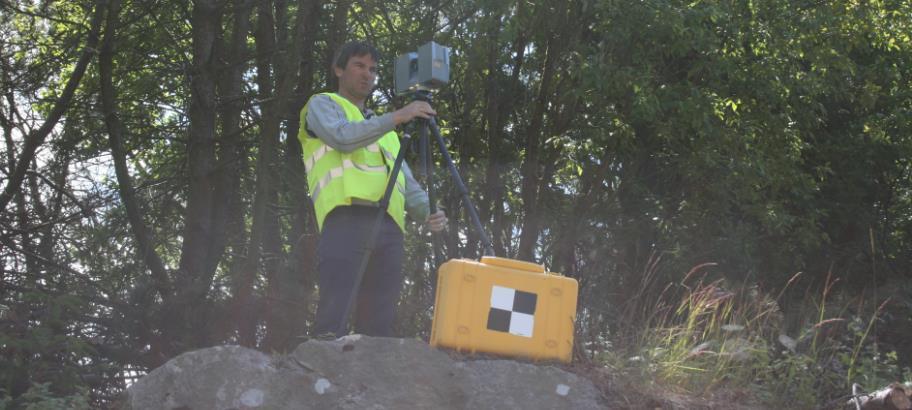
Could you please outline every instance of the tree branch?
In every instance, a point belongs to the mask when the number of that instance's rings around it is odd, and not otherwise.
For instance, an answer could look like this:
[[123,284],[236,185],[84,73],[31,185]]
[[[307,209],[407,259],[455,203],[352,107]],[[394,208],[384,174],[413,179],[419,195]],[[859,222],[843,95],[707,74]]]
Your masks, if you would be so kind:
[[3,191],[0,195],[0,209],[5,209],[24,179],[28,167],[34,157],[37,150],[56,125],[68,107],[89,63],[95,54],[99,38],[100,27],[104,12],[105,0],[101,0],[96,5],[92,18],[86,44],[72,74],[68,80],[62,93],[55,103],[45,122],[36,130],[28,134],[23,150],[18,157],[16,167]]
[[58,192],[66,196],[76,204],[80,209],[85,216],[88,216],[94,214],[94,211],[84,204],[69,191],[50,180],[49,178],[41,174],[34,170],[29,169],[25,172],[28,174],[33,175],[39,178],[46,184]]

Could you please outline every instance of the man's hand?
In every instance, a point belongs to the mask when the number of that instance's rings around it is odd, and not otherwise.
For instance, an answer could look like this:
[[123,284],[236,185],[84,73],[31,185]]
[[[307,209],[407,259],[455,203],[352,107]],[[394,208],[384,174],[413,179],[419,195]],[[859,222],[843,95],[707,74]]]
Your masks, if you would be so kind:
[[432,116],[436,115],[436,111],[432,108],[430,104],[424,101],[413,101],[404,107],[394,112],[393,113],[393,120],[396,125],[406,123],[417,117],[420,118],[427,119]]
[[438,210],[437,212],[428,216],[425,222],[429,227],[431,231],[436,233],[441,231],[445,228],[447,221],[446,215],[443,210]]

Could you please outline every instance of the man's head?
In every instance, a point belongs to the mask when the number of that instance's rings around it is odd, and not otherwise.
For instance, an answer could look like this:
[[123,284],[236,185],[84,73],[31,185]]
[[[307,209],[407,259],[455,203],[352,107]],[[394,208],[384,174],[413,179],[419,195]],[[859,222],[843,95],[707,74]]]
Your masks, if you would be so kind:
[[350,99],[355,103],[362,103],[370,94],[375,84],[377,75],[377,63],[379,59],[379,52],[371,45],[365,42],[353,41],[343,45],[337,54],[333,64],[333,71],[338,80],[339,92],[342,96]]

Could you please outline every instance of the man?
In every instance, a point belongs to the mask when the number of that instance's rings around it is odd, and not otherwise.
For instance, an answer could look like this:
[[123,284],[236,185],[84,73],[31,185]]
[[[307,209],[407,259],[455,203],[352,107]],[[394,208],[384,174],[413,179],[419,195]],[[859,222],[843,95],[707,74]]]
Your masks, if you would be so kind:
[[[376,116],[364,106],[376,82],[379,53],[373,46],[363,42],[349,42],[340,49],[333,63],[333,71],[338,80],[338,92],[318,94],[312,97],[302,110],[300,131],[298,137],[302,144],[309,188],[321,234],[318,247],[319,301],[313,333],[319,337],[331,334],[338,338],[347,332],[347,319],[344,315],[360,265],[366,240],[378,212],[377,204],[385,190],[399,147],[399,139],[393,128],[417,118],[427,119],[437,114],[427,102],[415,101],[392,113]],[[403,239],[405,208],[413,219],[424,222],[435,232],[442,230],[447,222],[442,210],[429,216],[428,197],[415,180],[407,165],[403,163],[379,234],[357,296],[355,316],[355,333],[375,336],[391,336],[396,304],[402,285]]]

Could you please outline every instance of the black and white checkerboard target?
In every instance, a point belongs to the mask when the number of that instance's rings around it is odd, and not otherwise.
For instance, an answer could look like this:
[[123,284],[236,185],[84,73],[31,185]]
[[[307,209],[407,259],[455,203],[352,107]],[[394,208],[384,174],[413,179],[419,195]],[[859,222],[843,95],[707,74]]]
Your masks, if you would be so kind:
[[534,317],[537,299],[537,294],[495,285],[492,289],[491,298],[491,305],[488,317],[487,326],[489,330],[504,332],[519,336],[531,338],[533,334],[534,324]]

